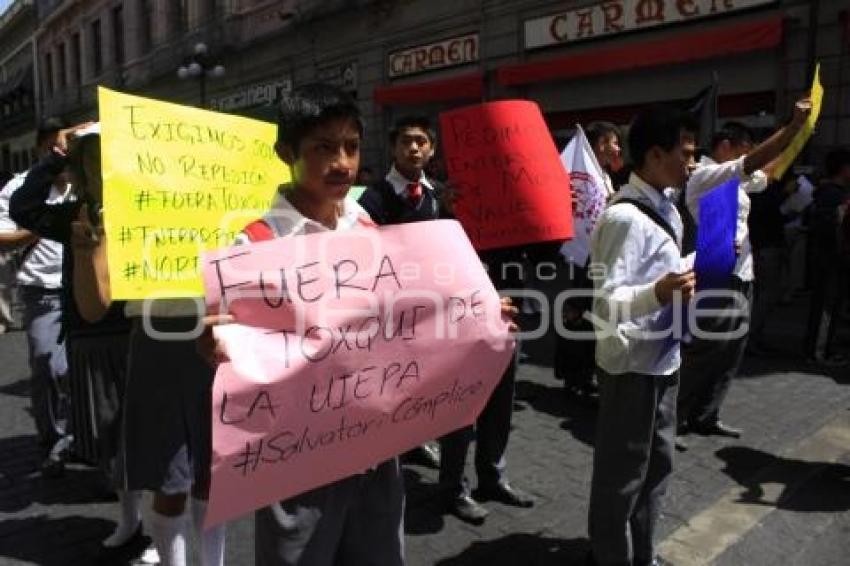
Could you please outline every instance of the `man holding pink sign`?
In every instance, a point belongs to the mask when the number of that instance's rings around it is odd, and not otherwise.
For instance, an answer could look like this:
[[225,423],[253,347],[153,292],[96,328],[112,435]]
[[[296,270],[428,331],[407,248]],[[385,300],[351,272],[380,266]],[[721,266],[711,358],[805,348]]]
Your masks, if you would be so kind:
[[[276,150],[293,171],[293,184],[282,187],[271,211],[245,229],[238,246],[208,254],[204,260],[207,303],[219,325],[200,340],[199,348],[218,369],[214,388],[213,461],[208,524],[215,524],[259,508],[255,517],[257,565],[403,565],[403,486],[395,455],[475,420],[512,355],[511,323],[503,318],[516,310],[499,299],[457,223],[449,221],[388,227],[378,230],[360,205],[346,196],[358,169],[362,123],[355,102],[335,88],[316,85],[302,88],[282,101]],[[458,367],[468,358],[477,362],[460,377]],[[451,260],[441,257],[448,245],[454,249]]]

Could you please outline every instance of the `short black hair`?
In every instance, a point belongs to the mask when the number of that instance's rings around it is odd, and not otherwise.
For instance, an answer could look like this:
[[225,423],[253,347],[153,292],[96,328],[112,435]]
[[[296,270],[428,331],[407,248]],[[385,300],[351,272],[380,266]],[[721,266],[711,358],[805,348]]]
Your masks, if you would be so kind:
[[356,102],[349,94],[334,86],[322,83],[315,83],[296,88],[292,93],[283,97],[279,105],[277,139],[277,143],[291,146],[297,155],[302,140],[315,128],[332,120],[350,118],[357,124],[359,135],[363,135],[364,125],[361,113]]
[[631,158],[636,168],[644,166],[646,155],[650,149],[657,146],[666,151],[670,151],[681,142],[682,131],[694,133],[697,128],[694,119],[684,112],[672,106],[655,105],[644,109],[635,116],[629,129],[628,144]]
[[720,130],[713,135],[711,142],[711,149],[714,150],[724,141],[728,141],[734,146],[738,146],[744,143],[753,143],[754,139],[754,135],[750,128],[741,122],[733,121],[729,121],[724,124]]
[[602,139],[614,134],[619,139],[621,138],[621,134],[619,128],[611,122],[603,121],[596,121],[589,124],[585,129],[585,133],[589,143],[593,147]]
[[49,117],[41,122],[37,130],[36,141],[36,145],[39,146],[48,138],[56,134],[61,130],[66,127],[63,121],[57,117]]
[[436,133],[429,118],[425,116],[405,116],[398,119],[395,123],[389,134],[389,142],[391,146],[395,146],[397,140],[402,130],[409,128],[421,128],[426,134],[433,146],[436,142]]
[[825,170],[827,177],[833,177],[839,174],[844,167],[850,166],[850,150],[843,148],[836,148],[827,153],[825,160]]

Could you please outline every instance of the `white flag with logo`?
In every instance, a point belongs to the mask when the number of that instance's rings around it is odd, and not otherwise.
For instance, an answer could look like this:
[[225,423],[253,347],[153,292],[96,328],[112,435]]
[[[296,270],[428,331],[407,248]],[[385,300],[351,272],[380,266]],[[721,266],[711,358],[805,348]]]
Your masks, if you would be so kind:
[[606,176],[596,158],[582,128],[577,124],[577,132],[561,153],[561,162],[569,173],[573,197],[573,216],[574,238],[563,243],[560,252],[567,260],[581,266],[585,265],[590,254],[590,237],[594,227],[605,207],[607,199],[607,191],[605,183]]

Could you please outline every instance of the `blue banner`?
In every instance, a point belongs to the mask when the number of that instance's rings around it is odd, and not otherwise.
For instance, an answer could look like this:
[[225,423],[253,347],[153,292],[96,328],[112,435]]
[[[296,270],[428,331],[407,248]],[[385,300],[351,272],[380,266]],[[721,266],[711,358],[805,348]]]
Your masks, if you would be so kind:
[[727,285],[737,260],[735,242],[738,206],[738,194],[739,178],[734,178],[708,192],[700,200],[696,247],[695,268],[698,288],[702,289],[723,287]]

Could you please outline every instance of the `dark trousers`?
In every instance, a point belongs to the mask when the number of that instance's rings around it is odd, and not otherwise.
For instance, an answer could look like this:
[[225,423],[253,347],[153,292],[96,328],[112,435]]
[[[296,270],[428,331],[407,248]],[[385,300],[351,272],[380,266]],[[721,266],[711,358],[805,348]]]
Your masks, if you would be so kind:
[[[562,313],[554,313],[562,318],[565,328],[572,333],[584,335],[584,337],[556,335],[554,370],[556,378],[564,380],[566,389],[581,389],[592,385],[595,368],[595,350],[596,342],[593,336],[594,329],[593,324],[583,318],[584,313],[590,310],[592,302],[589,296],[566,300]],[[583,289],[592,290],[592,284],[588,278],[586,269],[567,264],[570,270],[569,290]]]
[[23,286],[21,290],[21,298],[24,308],[24,321],[29,347],[29,358],[32,380],[31,393],[33,414],[40,443],[47,448],[51,448],[66,437],[66,426],[69,413],[69,399],[67,393],[67,382],[68,368],[64,341],[59,343],[61,324],[61,309],[59,292],[32,286]]
[[831,354],[831,346],[833,342],[841,309],[847,293],[847,269],[842,263],[845,259],[835,253],[823,253],[815,251],[810,256],[810,264],[812,271],[818,275],[812,278],[810,300],[806,334],[804,345],[804,352],[807,356],[812,357],[818,354],[827,356]]
[[659,376],[630,373],[613,376],[597,368],[600,392],[600,402],[597,425],[589,508],[589,532],[594,560],[601,566],[650,565],[655,555],[654,533],[662,502],[672,470],[676,423],[676,399],[678,388],[678,374]]
[[255,566],[402,566],[404,562],[404,487],[398,460],[393,458],[362,474],[357,474],[261,509],[255,513]]
[[[701,336],[692,330],[691,342],[682,344],[681,383],[678,404],[678,418],[680,423],[688,422],[699,425],[709,425],[719,420],[719,411],[743,360],[747,339],[747,331],[750,317],[749,312],[752,301],[752,284],[733,277],[725,291],[737,292],[745,301],[740,305],[730,298],[716,299],[701,299],[697,306],[707,309],[727,310],[723,315],[697,318],[698,328],[708,336]],[[729,336],[736,333],[742,335],[734,338]]]
[[751,326],[748,339],[756,343],[763,341],[763,333],[772,310],[781,299],[783,291],[783,269],[784,249],[777,247],[768,247],[754,251],[754,257],[755,279]]
[[463,428],[446,435],[440,439],[441,454],[439,480],[441,486],[447,496],[469,495],[470,491],[469,484],[464,474],[466,455],[473,436],[476,440],[475,463],[479,486],[491,486],[502,480],[506,464],[505,456],[511,425],[514,397],[516,369],[516,357],[515,355],[473,427]]

